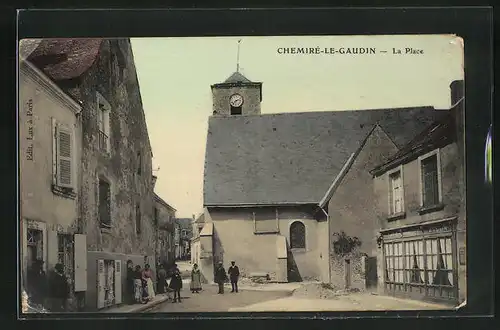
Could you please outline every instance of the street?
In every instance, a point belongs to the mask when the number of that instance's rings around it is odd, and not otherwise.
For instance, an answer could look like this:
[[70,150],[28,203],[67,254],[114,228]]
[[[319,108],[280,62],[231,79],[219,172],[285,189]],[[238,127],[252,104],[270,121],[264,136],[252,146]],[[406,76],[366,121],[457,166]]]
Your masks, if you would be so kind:
[[233,308],[242,308],[246,306],[273,300],[284,298],[290,295],[290,292],[283,291],[279,292],[273,291],[252,291],[240,290],[239,293],[230,293],[227,287],[224,295],[217,294],[218,287],[214,285],[203,285],[203,292],[192,294],[189,290],[189,285],[184,284],[184,288],[181,292],[182,303],[172,303],[171,301],[163,303],[153,309],[146,311],[147,313],[180,312],[226,312]]

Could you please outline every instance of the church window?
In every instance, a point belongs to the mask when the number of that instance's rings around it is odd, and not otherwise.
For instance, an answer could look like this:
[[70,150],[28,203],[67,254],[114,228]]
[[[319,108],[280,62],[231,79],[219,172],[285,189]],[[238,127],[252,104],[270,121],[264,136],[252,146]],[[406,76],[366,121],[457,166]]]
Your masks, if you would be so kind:
[[293,250],[294,249],[298,248],[303,249],[305,248],[305,242],[306,240],[305,235],[306,233],[305,226],[302,222],[298,221],[296,221],[291,224],[290,229],[290,246]]

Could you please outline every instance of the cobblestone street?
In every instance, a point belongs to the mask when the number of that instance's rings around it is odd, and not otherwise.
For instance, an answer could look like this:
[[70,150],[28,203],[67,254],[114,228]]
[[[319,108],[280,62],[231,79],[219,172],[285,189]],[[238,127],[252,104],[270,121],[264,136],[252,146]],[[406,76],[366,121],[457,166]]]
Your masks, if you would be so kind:
[[226,312],[233,308],[239,308],[258,303],[284,298],[290,295],[290,292],[283,291],[279,292],[273,291],[252,291],[240,290],[239,293],[230,293],[227,287],[224,295],[217,294],[217,287],[213,285],[205,285],[202,292],[193,294],[188,290],[189,286],[185,284],[185,288],[181,292],[182,303],[165,302],[150,310],[146,311],[147,313],[180,312]]

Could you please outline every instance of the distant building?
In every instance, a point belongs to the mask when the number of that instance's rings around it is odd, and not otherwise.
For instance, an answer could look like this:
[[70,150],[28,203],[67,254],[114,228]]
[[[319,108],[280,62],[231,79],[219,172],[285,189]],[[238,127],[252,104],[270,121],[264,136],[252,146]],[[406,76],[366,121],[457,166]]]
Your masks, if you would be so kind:
[[175,260],[191,260],[191,240],[193,233],[192,225],[193,219],[191,218],[176,218],[175,221]]
[[201,247],[200,235],[203,228],[205,224],[204,219],[204,212],[197,217],[195,217],[195,219],[192,224],[192,232],[193,232],[191,240],[191,261],[193,264],[195,263],[199,264],[200,261]]
[[80,160],[82,152],[82,122],[81,118],[82,106],[64,91],[45,73],[34,65],[30,60],[30,54],[40,45],[40,41],[24,40],[20,43],[19,82],[19,140],[21,241],[21,264],[23,284],[30,291],[32,285],[26,275],[35,260],[42,260],[46,271],[52,271],[56,263],[64,263],[66,275],[73,280],[71,296],[76,292],[80,300],[87,288],[87,278],[74,271],[74,267],[87,268],[85,259],[75,258],[75,249],[86,253],[85,235],[78,227],[82,165]]
[[452,85],[452,108],[445,117],[433,123],[386,161],[373,169],[375,194],[378,205],[374,213],[377,217],[380,225],[379,234],[378,268],[380,289],[389,294],[413,298],[447,301],[454,304],[463,302],[466,298],[466,264],[465,253],[466,235],[464,147],[463,122],[464,114],[463,81],[455,81]]
[[[77,179],[81,188],[74,193],[78,196],[78,218],[74,231],[86,235],[86,241],[73,246],[75,264],[86,264],[75,269],[75,279],[87,278],[85,305],[87,310],[100,309],[122,303],[125,277],[125,262],[129,259],[138,264],[149,263],[155,269],[155,227],[153,221],[154,199],[151,159],[152,154],[131,46],[129,39],[43,39],[28,57],[28,61],[45,74],[77,103],[81,104],[82,150],[78,164],[81,169]],[[46,208],[59,213],[61,208]],[[70,220],[72,214],[60,214]],[[65,267],[71,267],[72,261],[68,260]]]
[[233,259],[239,264],[241,275],[267,274],[271,280],[282,282],[312,279],[347,287],[366,286],[366,281],[356,274],[366,257],[376,258],[371,252],[377,241],[374,234],[378,225],[369,212],[374,205],[373,180],[369,170],[392,155],[432,122],[446,114],[431,107],[323,112],[287,113],[260,115],[261,83],[252,82],[237,72],[223,83],[212,85],[214,115],[209,118],[204,177],[204,231],[200,263],[205,277],[211,277],[214,265],[221,260],[227,266]]
[[168,265],[175,261],[175,220],[174,222],[176,210],[156,194],[155,195],[155,222],[157,226],[157,235],[156,250],[157,264]]

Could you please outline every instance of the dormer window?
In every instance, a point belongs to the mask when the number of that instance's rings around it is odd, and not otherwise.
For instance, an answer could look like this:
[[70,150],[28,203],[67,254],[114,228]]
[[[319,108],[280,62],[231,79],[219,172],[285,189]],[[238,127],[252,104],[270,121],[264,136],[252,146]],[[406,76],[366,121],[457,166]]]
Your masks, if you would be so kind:
[[111,107],[108,101],[99,93],[97,93],[97,108],[98,130],[98,148],[102,151],[108,153],[110,152],[110,119]]

